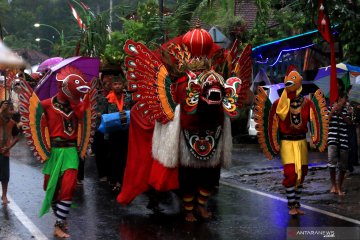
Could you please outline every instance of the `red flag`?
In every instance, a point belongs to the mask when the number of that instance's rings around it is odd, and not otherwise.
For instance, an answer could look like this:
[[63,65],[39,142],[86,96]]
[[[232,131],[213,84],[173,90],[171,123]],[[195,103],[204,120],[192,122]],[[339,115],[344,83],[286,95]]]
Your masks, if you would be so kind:
[[325,11],[324,0],[319,0],[318,9],[318,20],[317,24],[318,30],[321,34],[324,39],[329,43],[331,42],[331,38],[330,23],[329,19]]
[[322,36],[330,45],[330,52],[331,56],[330,63],[331,61],[330,82],[330,104],[334,103],[337,100],[338,96],[337,75],[336,68],[336,64],[335,49],[330,28],[330,22],[329,18],[326,13],[324,4],[325,0],[319,0],[318,3],[318,29]]
[[68,3],[71,9],[73,15],[77,21],[80,28],[82,29],[86,29],[86,25],[85,25],[80,17],[77,13],[75,9],[70,3],[69,1]]
[[90,7],[89,7],[81,1],[80,2],[81,6],[89,13],[91,14],[91,16],[95,18],[95,14],[91,11]]
[[90,9],[91,8],[86,5],[81,1],[80,2],[80,3],[85,10],[89,11]]

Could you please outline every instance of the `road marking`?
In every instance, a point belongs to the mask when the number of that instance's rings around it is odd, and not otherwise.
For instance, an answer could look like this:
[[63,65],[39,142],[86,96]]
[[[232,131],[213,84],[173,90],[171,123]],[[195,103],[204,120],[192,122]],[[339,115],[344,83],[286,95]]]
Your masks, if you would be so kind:
[[[350,222],[360,225],[360,221],[358,220],[347,217],[334,213],[323,210],[313,207],[307,205],[301,204],[301,207],[316,212],[336,218]],[[250,192],[267,197],[287,203],[287,199],[286,199],[273,195],[259,191],[248,188],[230,183],[222,181],[220,181],[221,184],[235,188]]]
[[10,202],[11,203],[7,205],[8,209],[9,207],[21,223],[25,226],[35,239],[43,240],[47,240],[48,239],[36,226],[25,214],[10,196],[8,194],[8,198]]

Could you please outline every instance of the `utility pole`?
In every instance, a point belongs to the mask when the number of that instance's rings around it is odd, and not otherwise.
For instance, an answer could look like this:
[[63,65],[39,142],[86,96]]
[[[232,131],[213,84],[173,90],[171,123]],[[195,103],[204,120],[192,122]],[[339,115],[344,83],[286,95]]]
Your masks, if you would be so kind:
[[162,0],[157,1],[159,2],[159,8],[161,16],[160,16],[162,20],[164,9],[162,8],[164,8],[163,6],[163,2],[165,1]]
[[3,41],[3,31],[1,22],[1,18],[0,20],[0,40]]
[[161,30],[163,37],[163,41],[161,42],[165,42],[166,41],[165,37],[165,33],[162,31],[164,30],[163,27],[163,19],[164,9],[164,5],[163,7],[164,1],[162,0],[158,0],[159,5],[160,19],[160,32]]
[[112,29],[112,25],[111,27],[112,23],[112,19],[113,5],[113,1],[111,0],[110,0],[109,4],[110,2],[109,13],[109,28]]

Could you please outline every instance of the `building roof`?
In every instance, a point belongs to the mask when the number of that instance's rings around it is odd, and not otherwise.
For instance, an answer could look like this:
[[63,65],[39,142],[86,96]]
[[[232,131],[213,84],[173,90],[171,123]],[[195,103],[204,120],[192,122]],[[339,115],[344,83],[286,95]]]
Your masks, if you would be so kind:
[[24,59],[31,65],[35,65],[40,63],[44,61],[50,57],[36,50],[30,49],[15,49],[14,51]]
[[241,16],[244,20],[248,29],[250,29],[254,26],[258,10],[254,0],[235,0],[235,16]]
[[[240,16],[245,22],[247,30],[251,29],[254,27],[256,18],[257,16],[258,9],[255,3],[255,0],[235,0],[235,16]],[[272,13],[271,15],[270,13],[270,18],[267,23],[268,26],[271,27],[277,24],[275,20],[271,18]]]

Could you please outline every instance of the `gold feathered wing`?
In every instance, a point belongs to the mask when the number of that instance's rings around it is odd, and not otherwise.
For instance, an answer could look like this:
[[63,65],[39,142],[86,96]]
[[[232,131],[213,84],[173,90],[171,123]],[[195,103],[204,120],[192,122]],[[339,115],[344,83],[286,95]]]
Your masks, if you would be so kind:
[[246,106],[246,102],[249,102],[249,98],[252,98],[252,92],[250,91],[250,87],[252,83],[252,56],[251,58],[252,51],[252,47],[249,43],[243,50],[240,56],[236,58],[232,61],[233,67],[233,72],[235,76],[241,79],[241,89],[239,93],[238,94],[238,103],[240,107],[245,104]]
[[328,111],[326,105],[326,101],[323,93],[319,88],[315,93],[311,100],[310,115],[310,130],[313,143],[315,147],[321,151],[321,152],[325,150],[327,144],[328,130],[329,119],[328,116]]
[[35,157],[40,161],[43,162],[49,158],[51,146],[50,145],[50,140],[48,128],[47,121],[44,114],[44,110],[39,99],[33,90],[30,86],[26,81],[20,81],[20,85],[21,89],[19,96],[20,103],[19,104],[19,111],[21,115],[20,120],[22,124],[22,128],[28,144],[33,152]]
[[175,100],[175,95],[172,89],[172,83],[165,65],[143,44],[131,40],[127,40],[124,46],[124,51],[129,55],[125,59],[125,65],[127,68],[127,78],[129,81],[129,91],[135,91],[133,97],[135,101],[140,101],[137,105],[138,109],[142,113],[143,117],[151,121],[156,120],[164,124],[170,121],[174,118],[176,104]]
[[90,106],[89,107],[85,109],[82,119],[79,122],[78,131],[78,135],[77,144],[80,158],[84,158],[85,156],[90,143],[93,141],[92,137],[94,136],[96,128],[96,118],[97,112],[96,114],[97,101],[96,103],[97,97],[97,90],[96,88],[98,84],[99,84],[97,79],[94,79],[91,83],[91,87],[90,92],[84,97],[86,98],[90,98],[85,101],[90,101]]
[[256,123],[255,127],[258,132],[257,135],[260,146],[265,154],[269,159],[273,159],[280,151],[278,127],[279,129],[279,119],[276,113],[276,108],[272,104],[265,91],[261,86],[257,90],[257,94],[255,97],[255,103],[253,111],[254,120]]

